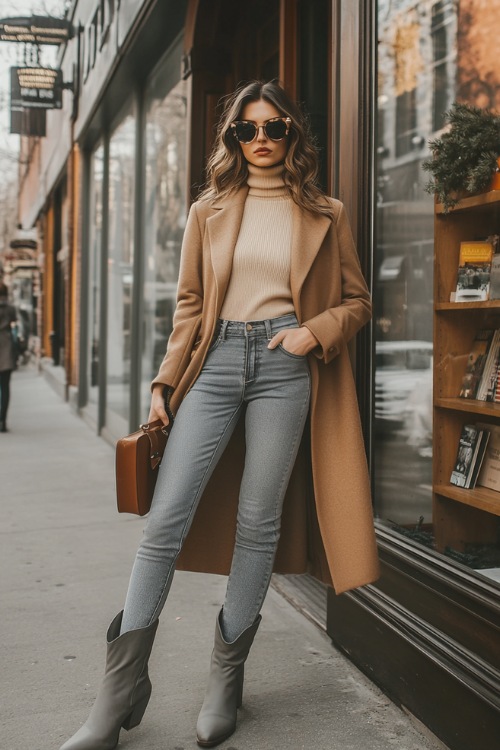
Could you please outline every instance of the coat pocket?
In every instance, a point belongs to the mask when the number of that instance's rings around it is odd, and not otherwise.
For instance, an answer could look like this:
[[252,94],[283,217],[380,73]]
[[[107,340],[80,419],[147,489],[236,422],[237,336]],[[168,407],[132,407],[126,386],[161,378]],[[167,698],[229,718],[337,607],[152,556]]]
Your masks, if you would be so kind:
[[195,341],[192,348],[190,356],[191,360],[192,359],[196,352],[201,342],[201,337],[198,337]]

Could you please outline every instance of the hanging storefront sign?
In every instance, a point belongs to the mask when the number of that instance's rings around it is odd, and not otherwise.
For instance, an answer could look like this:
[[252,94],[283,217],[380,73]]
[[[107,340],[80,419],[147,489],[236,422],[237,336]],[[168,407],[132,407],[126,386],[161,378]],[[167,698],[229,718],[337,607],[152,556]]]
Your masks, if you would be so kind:
[[57,69],[38,67],[11,67],[11,109],[17,109],[21,107],[28,109],[62,109],[62,94],[63,86],[62,71]]
[[70,22],[65,19],[61,19],[45,16],[32,16],[30,17],[16,17],[0,19],[0,41],[40,45],[59,45],[65,42],[74,35],[73,28]]
[[10,133],[28,136],[46,137],[46,109],[39,110],[35,109],[26,109],[19,107],[17,108],[11,108],[10,127]]

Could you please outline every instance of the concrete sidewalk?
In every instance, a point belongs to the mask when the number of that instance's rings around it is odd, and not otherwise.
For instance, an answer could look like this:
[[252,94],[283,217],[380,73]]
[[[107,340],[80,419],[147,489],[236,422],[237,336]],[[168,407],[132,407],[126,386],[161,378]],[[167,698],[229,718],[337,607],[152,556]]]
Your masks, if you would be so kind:
[[[56,750],[83,723],[93,702],[104,664],[106,628],[122,604],[144,520],[116,514],[114,494],[114,450],[99,438],[54,393],[32,368],[14,372],[8,434],[0,434],[1,557],[2,727],[0,743],[2,750]],[[272,589],[264,606],[262,624],[248,662],[244,707],[240,712],[237,733],[219,748],[223,750],[428,750],[445,747],[419,729],[332,646],[328,638]],[[223,598],[225,578],[178,572],[161,619],[150,668],[154,692],[143,723],[136,730],[121,733],[120,747],[153,750],[194,750],[196,746],[194,728],[204,692],[216,614]]]

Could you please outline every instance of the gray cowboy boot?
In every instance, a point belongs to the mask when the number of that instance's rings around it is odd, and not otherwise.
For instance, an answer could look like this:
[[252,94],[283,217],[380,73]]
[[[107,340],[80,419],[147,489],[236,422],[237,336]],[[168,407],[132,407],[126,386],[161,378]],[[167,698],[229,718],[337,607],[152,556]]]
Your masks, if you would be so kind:
[[221,628],[222,609],[217,618],[214,646],[212,654],[208,684],[204,701],[197,721],[197,743],[203,747],[212,747],[222,742],[236,730],[237,708],[241,707],[244,675],[244,665],[261,620],[260,614],[253,624],[248,628],[232,643],[227,643],[224,639]]
[[158,623],[158,619],[147,627],[134,630],[119,635],[123,611],[114,618],[107,632],[107,650],[105,674],[89,716],[85,724],[59,750],[113,750],[117,745],[121,728],[128,730],[140,724],[151,694],[151,684],[148,674],[148,663]]

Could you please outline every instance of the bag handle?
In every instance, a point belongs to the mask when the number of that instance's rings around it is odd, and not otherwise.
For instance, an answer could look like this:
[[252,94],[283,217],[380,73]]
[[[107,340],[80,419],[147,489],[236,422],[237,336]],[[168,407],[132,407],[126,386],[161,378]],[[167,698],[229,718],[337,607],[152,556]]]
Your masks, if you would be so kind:
[[150,443],[150,455],[151,467],[154,471],[161,461],[164,445],[160,444],[159,434],[167,435],[167,427],[165,426],[160,427],[154,424],[141,425],[141,428],[148,438]]
[[[174,422],[174,416],[170,408],[168,401],[166,399],[165,408],[169,421],[168,425],[164,425],[159,419],[153,422],[140,425],[140,428],[148,438],[150,442],[150,455],[151,467],[154,471],[158,467],[161,461],[166,441]],[[161,440],[160,435],[165,436],[165,438]]]

